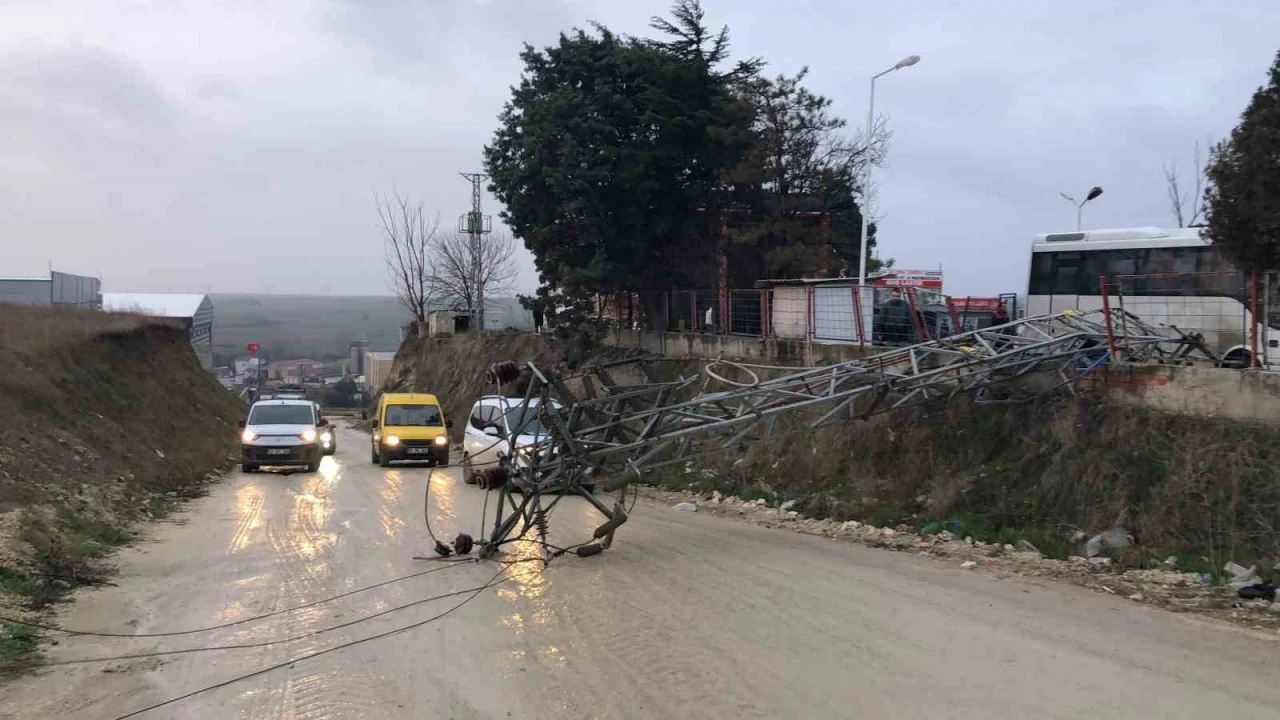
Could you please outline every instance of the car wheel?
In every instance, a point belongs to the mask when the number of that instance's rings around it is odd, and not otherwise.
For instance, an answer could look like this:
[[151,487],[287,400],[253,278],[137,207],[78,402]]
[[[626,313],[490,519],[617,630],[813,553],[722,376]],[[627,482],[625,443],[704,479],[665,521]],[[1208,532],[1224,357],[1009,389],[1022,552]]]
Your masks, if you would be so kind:
[[314,473],[318,471],[319,467],[319,463],[312,462],[314,463],[308,463],[305,467],[306,473]]
[[376,449],[371,449],[371,464],[379,464],[379,456]]
[[383,468],[390,467],[390,460],[389,456],[383,455],[378,455],[378,464]]
[[259,466],[255,463],[242,463],[242,471],[245,473],[250,474],[258,472]]

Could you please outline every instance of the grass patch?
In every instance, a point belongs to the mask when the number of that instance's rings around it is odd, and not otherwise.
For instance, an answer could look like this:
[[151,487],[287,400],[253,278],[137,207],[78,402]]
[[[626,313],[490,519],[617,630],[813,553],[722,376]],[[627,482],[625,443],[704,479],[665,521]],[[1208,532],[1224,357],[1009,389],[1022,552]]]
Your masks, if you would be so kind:
[[148,503],[148,513],[154,519],[162,519],[167,517],[175,511],[178,504],[178,500],[163,494],[154,494],[150,496]]
[[32,561],[30,571],[0,566],[0,589],[22,597],[29,608],[40,609],[63,599],[74,588],[104,582],[111,568],[105,560],[116,547],[132,540],[137,536],[130,529],[110,522],[69,514],[53,519],[37,513],[25,513],[20,528],[21,537],[32,549]]
[[59,518],[58,526],[70,547],[71,553],[90,558],[104,558],[113,552],[115,548],[133,541],[136,537],[136,533],[126,526],[111,522],[73,515],[67,515]]
[[6,622],[0,622],[0,674],[9,674],[27,667],[34,658],[34,654],[37,649],[40,637],[39,633],[36,629]]

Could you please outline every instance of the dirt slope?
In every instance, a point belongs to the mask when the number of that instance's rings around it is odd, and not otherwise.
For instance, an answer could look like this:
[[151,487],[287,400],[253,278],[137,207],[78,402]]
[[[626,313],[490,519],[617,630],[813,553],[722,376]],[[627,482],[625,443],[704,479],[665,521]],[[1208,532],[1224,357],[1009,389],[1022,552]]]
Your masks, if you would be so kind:
[[[0,591],[7,591],[7,604],[40,608],[74,586],[101,580],[105,571],[102,561],[113,545],[129,540],[132,521],[164,512],[177,498],[195,493],[209,471],[227,463],[234,446],[234,423],[243,411],[239,401],[202,370],[181,329],[165,322],[137,316],[68,309],[0,305],[0,396],[6,417],[0,427]],[[0,658],[6,638],[0,636]]]

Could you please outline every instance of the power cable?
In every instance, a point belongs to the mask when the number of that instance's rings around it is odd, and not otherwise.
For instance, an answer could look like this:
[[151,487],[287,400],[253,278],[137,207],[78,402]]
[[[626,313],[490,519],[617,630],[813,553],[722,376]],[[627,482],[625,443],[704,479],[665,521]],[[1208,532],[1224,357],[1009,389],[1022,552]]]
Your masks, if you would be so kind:
[[195,690],[117,717],[115,720],[126,720],[207,692],[225,687],[324,655],[418,628],[443,618],[459,609],[480,595],[483,591],[506,581],[496,579],[510,568],[505,566],[490,578],[488,582],[473,591],[471,595],[450,608],[422,621],[371,636],[300,656],[268,667]]
[[[152,651],[114,656],[75,659],[44,663],[47,666],[71,665],[139,659],[213,651],[247,649],[252,649],[290,643],[346,628],[413,607],[437,600],[469,593],[478,588],[472,587],[465,589],[427,597],[340,624],[285,638],[251,643],[205,646],[172,650]],[[503,563],[503,572],[514,564],[538,559],[532,558]]]
[[43,624],[0,615],[0,621],[47,631],[63,633],[68,635],[116,638],[154,638],[183,636],[224,629],[310,608],[362,593],[371,590],[448,569],[452,565],[462,562],[475,562],[467,559],[454,559],[446,566],[433,568],[394,578],[307,603],[226,623],[206,627],[166,632],[128,634],[68,629],[54,625]]

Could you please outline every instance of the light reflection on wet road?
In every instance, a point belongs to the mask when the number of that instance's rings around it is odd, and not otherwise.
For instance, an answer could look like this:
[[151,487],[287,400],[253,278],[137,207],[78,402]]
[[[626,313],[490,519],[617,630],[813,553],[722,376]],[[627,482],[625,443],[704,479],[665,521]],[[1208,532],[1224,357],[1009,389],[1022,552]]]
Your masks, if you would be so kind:
[[[446,618],[419,629],[325,655],[155,711],[147,718],[521,718],[1042,717],[1270,717],[1280,698],[1274,682],[1273,646],[1236,633],[1227,644],[1220,631],[1074,589],[967,573],[932,561],[860,548],[642,504],[610,552],[595,558],[562,557],[545,573],[533,562],[511,566],[508,580]],[[370,465],[364,435],[343,429],[338,456],[325,459],[319,473],[234,475],[172,523],[156,525],[153,540],[121,553],[119,587],[83,592],[61,615],[66,626],[147,633],[198,627],[280,610],[431,567],[412,557],[432,554],[421,515],[427,469]],[[270,647],[46,669],[0,688],[0,716],[21,718],[108,718],[302,655],[427,619],[461,600],[433,601],[346,629]],[[309,633],[425,597],[481,585],[495,570],[492,564],[460,564],[433,574],[263,621],[196,636],[150,639],[67,638],[47,653],[54,660],[268,640]],[[484,493],[451,471],[437,471],[432,480],[432,524],[446,542],[461,530],[479,536]],[[600,520],[584,501],[568,498],[554,512],[551,541],[564,546],[583,540]]]

